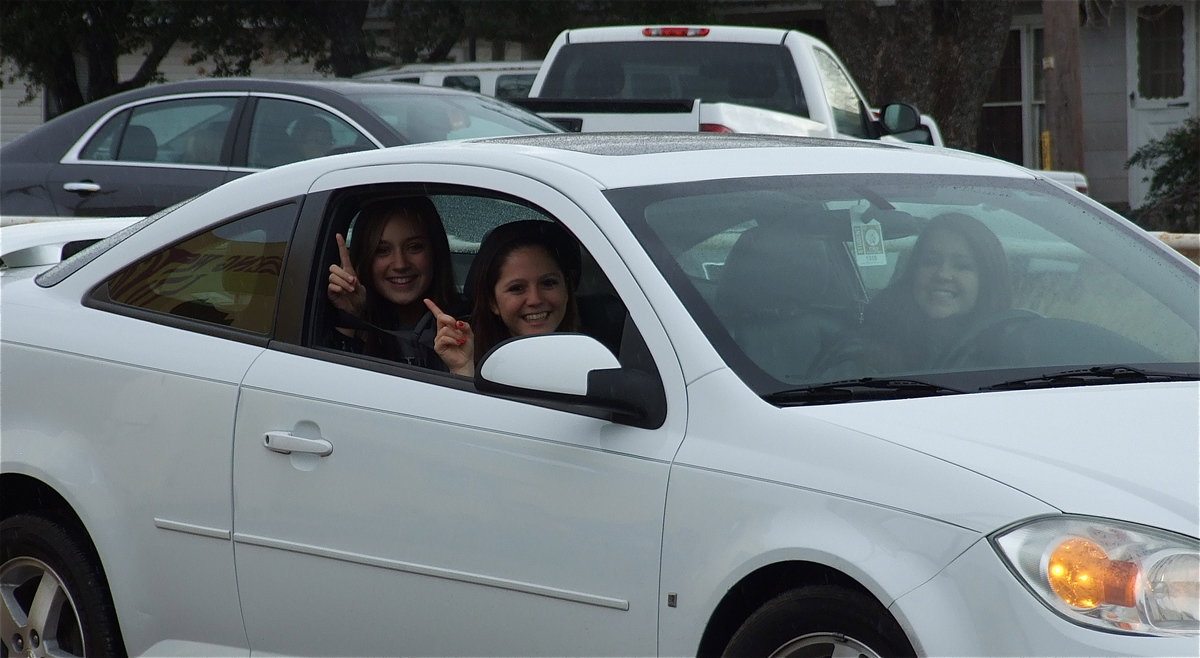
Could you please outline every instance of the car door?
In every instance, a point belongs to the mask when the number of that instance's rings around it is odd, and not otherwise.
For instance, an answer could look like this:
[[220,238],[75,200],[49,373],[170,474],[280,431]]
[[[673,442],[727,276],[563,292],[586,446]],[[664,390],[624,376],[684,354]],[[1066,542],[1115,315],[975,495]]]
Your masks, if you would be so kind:
[[148,99],[117,108],[96,122],[47,174],[46,184],[60,216],[144,216],[216,187],[226,180],[233,131],[241,104],[241,95],[195,94],[166,100]]
[[[472,195],[500,191],[520,197],[511,219],[526,218],[538,208],[570,228],[629,313],[624,340],[650,355],[669,400],[666,421],[651,430],[622,424],[565,405],[545,406],[476,393],[472,380],[308,346],[276,345],[254,363],[243,384],[235,433],[234,482],[237,571],[247,630],[254,655],[650,655],[656,652],[657,617],[664,601],[657,584],[667,470],[683,433],[682,378],[662,328],[628,271],[595,225],[574,203],[542,184],[512,174],[454,166],[429,183],[471,184]],[[480,197],[464,194],[459,205],[436,198],[453,245],[471,244],[486,227],[468,228]],[[357,182],[383,194],[398,193],[383,184],[416,175],[401,165],[354,173]],[[328,267],[315,266],[311,290],[323,296]],[[503,212],[481,216],[503,222]],[[463,207],[463,224],[453,215]]]

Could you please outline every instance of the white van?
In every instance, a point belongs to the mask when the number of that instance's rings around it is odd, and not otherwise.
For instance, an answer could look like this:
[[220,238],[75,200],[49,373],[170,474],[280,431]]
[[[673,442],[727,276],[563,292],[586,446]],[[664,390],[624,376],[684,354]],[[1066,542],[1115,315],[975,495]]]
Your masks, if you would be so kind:
[[501,98],[523,98],[527,96],[541,64],[539,60],[526,61],[502,61],[447,63],[422,63],[391,67],[370,71],[354,76],[359,79],[386,80],[463,89]]

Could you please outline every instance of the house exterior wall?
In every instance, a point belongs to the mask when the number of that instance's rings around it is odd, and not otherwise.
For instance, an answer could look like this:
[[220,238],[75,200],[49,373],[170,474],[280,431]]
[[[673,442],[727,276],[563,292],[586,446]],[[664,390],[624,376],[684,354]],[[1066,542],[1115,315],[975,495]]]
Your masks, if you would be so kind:
[[[0,89],[0,145],[6,144],[43,123],[43,100],[39,92],[28,104],[24,102],[26,92],[24,79],[18,79],[11,83],[6,82]],[[0,75],[6,81],[13,73],[11,66],[5,65],[0,71]]]
[[1127,149],[1128,91],[1126,78],[1125,15],[1124,11],[1112,11],[1105,26],[1084,25],[1081,29],[1080,37],[1084,167],[1089,180],[1090,195],[1105,204],[1119,206],[1129,203],[1128,172],[1123,166],[1129,156]]

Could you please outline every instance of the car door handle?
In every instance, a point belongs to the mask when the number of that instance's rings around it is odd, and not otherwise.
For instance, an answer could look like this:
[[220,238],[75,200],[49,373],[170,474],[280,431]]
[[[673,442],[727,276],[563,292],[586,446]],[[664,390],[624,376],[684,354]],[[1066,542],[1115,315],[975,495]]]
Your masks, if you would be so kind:
[[322,439],[310,439],[296,436],[288,432],[268,432],[264,435],[263,444],[267,449],[284,454],[299,453],[311,453],[320,456],[326,456],[332,453],[333,447],[329,441]]
[[63,185],[63,189],[68,192],[85,193],[93,193],[101,191],[101,185],[88,181],[80,181],[78,182],[68,182]]

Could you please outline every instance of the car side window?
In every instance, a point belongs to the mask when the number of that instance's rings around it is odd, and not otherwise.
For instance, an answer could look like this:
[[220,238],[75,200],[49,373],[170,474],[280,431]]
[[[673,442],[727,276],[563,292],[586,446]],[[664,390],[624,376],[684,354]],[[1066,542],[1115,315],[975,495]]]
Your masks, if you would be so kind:
[[220,166],[222,150],[237,102],[236,98],[204,97],[147,103],[117,114],[106,122],[87,143],[80,153],[80,158],[84,160],[186,164]]
[[452,88],[476,92],[481,92],[481,83],[479,77],[474,75],[448,75],[443,80],[442,86]]
[[504,74],[497,77],[496,81],[495,96],[498,98],[524,98],[528,96],[534,80],[537,74]]
[[324,109],[308,103],[274,98],[258,98],[251,124],[246,166],[253,168],[269,168],[297,161],[338,153],[364,150],[374,147],[370,140],[344,120]]
[[820,74],[827,90],[827,99],[831,107],[833,118],[840,134],[869,139],[868,124],[863,103],[854,89],[847,74],[830,54],[820,49],[814,49],[815,59]]
[[271,331],[283,261],[296,214],[296,204],[285,204],[244,217],[190,237],[145,257],[114,275],[106,282],[110,301],[146,310],[266,335]]
[[[499,227],[518,222],[536,222],[557,223],[556,219],[538,208],[512,199],[478,194],[473,191],[462,193],[432,193],[424,196],[432,203],[446,232],[456,289],[460,295],[465,295],[464,303],[455,316],[473,322],[479,321],[469,315],[478,292],[469,283],[480,248],[486,236]],[[609,280],[590,253],[572,237],[571,242],[579,247],[578,271],[571,278],[577,278],[574,299],[577,310],[575,330],[591,336],[609,348],[623,362],[656,373],[640,336],[630,320],[625,306]],[[334,263],[339,254],[333,235],[339,233],[347,236],[351,254],[355,252],[353,243],[361,233],[359,209],[377,204],[381,198],[394,199],[411,196],[411,191],[400,192],[388,189],[373,188],[360,195],[351,190],[340,200],[331,203],[331,221],[327,223],[324,250],[328,263]],[[319,280],[313,282],[313,291],[327,304],[328,265],[314,268]],[[330,335],[330,327],[308,332],[314,342]],[[315,315],[319,321],[328,321],[337,314],[332,312]],[[315,347],[346,351],[340,346],[319,344]],[[359,275],[363,280],[369,276],[360,271]]]

